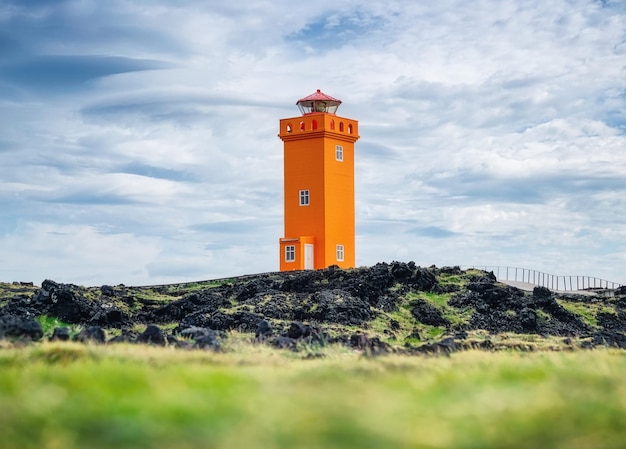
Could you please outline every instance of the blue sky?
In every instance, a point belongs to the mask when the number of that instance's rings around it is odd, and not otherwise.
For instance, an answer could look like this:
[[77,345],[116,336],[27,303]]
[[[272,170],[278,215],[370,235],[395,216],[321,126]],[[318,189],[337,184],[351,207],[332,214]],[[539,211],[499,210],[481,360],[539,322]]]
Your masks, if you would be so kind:
[[496,265],[526,267],[561,275],[591,275],[626,284],[626,9],[622,1],[566,0],[438,1],[434,2],[323,0],[297,5],[284,0],[235,2],[207,1],[1,1],[0,9],[0,280],[42,281],[47,278],[87,285],[124,283],[130,285],[177,282],[277,270],[278,238],[282,236],[282,143],[277,137],[279,119],[299,115],[294,101],[319,89],[344,101],[337,114],[359,120],[361,137],[357,144],[357,265],[372,265],[379,261],[412,260],[421,265]]

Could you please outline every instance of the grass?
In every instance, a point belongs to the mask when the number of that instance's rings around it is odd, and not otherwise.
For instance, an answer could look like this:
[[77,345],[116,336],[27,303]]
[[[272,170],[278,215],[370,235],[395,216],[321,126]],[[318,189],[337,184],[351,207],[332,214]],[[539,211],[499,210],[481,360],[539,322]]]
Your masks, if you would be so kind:
[[35,318],[40,324],[42,328],[45,337],[50,337],[53,333],[54,329],[58,327],[66,327],[70,330],[70,335],[72,336],[78,333],[80,326],[76,325],[69,324],[57,318],[46,315],[41,315]]
[[480,270],[474,269],[469,269],[462,272],[462,274],[457,274],[441,273],[437,276],[438,282],[442,285],[447,285],[452,284],[456,285],[460,288],[466,286],[472,277],[483,277],[486,273]]
[[7,348],[0,350],[0,431],[3,449],[54,448],[241,448],[462,448],[619,448],[626,437],[626,385],[623,381],[626,359],[624,351],[604,351],[561,353],[491,353],[468,351],[447,357],[425,358],[395,356],[371,359],[341,347],[330,348],[323,359],[298,360],[293,353],[247,344],[234,353],[219,354],[133,346],[92,347],[74,344],[47,343],[19,349]]
[[616,308],[608,306],[607,304],[590,302],[574,302],[558,299],[558,303],[567,310],[579,316],[582,321],[594,328],[598,328],[597,314],[604,313],[616,314]]
[[[451,293],[443,293],[421,292],[415,293],[411,292],[406,295],[405,300],[405,306],[409,306],[412,299],[421,299],[425,300],[440,310],[443,317],[449,321],[452,326],[457,326],[463,324],[468,324],[475,310],[469,306],[462,309],[455,308],[448,305],[449,300],[455,295]],[[453,276],[453,278],[460,277],[458,276]]]

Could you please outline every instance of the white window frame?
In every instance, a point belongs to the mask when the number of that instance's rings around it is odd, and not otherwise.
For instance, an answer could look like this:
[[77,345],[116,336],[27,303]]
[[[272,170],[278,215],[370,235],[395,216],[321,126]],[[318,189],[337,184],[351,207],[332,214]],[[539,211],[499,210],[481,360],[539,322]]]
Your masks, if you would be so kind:
[[336,257],[337,261],[343,262],[344,260],[345,254],[345,250],[344,245],[339,244],[337,245],[336,246]]
[[306,206],[310,205],[310,191],[308,190],[300,190],[299,193],[299,205],[302,206]]
[[295,253],[296,249],[295,245],[288,245],[286,246],[285,247],[285,262],[295,262]]
[[336,145],[335,150],[335,157],[337,161],[342,162],[343,162],[344,158],[344,149],[342,145]]

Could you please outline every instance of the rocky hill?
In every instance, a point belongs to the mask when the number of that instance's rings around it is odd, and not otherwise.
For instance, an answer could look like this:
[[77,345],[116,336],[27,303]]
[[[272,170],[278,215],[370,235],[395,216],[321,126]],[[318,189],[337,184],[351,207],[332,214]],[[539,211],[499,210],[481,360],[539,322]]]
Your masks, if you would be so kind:
[[329,344],[343,344],[371,354],[391,352],[412,353],[449,352],[471,348],[527,350],[593,348],[599,346],[626,347],[626,288],[609,298],[556,293],[538,287],[531,293],[498,283],[493,274],[477,270],[464,271],[457,267],[419,267],[413,263],[393,262],[349,270],[332,267],[325,270],[252,275],[222,280],[149,287],[107,286],[85,287],[45,280],[40,287],[25,283],[0,283],[0,338],[11,343],[47,339],[69,339],[102,343],[126,342],[228,350],[228,340],[237,339],[310,353]]

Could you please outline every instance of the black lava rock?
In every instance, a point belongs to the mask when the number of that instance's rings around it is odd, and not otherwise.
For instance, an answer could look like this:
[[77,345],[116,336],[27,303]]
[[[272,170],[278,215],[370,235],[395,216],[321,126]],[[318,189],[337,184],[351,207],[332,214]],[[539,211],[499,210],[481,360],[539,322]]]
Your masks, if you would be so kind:
[[140,334],[137,338],[137,342],[155,345],[162,346],[166,346],[166,338],[164,332],[157,326],[152,324],[148,325],[144,332]]
[[70,338],[70,330],[66,327],[55,327],[53,331],[53,333],[50,338],[50,341],[68,341]]
[[262,339],[266,338],[271,335],[273,331],[273,327],[272,326],[269,322],[265,320],[261,320],[258,324],[256,329],[255,336],[258,339]]
[[12,315],[6,315],[1,317],[0,318],[0,338],[11,337],[18,337],[27,338],[31,340],[40,340],[43,336],[43,330],[39,322],[35,320]]
[[430,303],[422,299],[416,299],[411,304],[411,314],[420,322],[427,325],[438,326],[449,326],[450,324],[449,320],[445,319],[442,314],[441,311]]
[[75,337],[75,341],[86,343],[90,342],[103,344],[106,340],[106,334],[103,328],[99,326],[91,326],[87,328],[80,331]]
[[310,325],[306,325],[300,322],[292,322],[287,332],[287,337],[294,339],[299,339],[307,337],[311,335],[311,329]]

